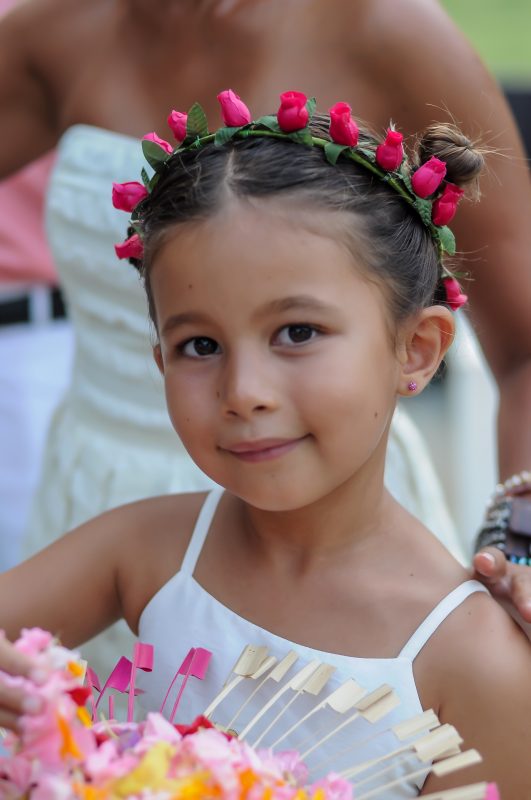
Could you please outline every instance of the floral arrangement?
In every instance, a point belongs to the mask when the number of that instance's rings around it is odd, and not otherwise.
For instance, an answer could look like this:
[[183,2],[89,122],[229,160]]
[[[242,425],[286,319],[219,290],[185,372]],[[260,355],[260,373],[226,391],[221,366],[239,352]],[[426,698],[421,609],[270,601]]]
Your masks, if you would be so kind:
[[[86,706],[92,689],[82,683],[84,669],[75,653],[64,648],[49,634],[39,629],[24,630],[15,647],[38,659],[44,679],[38,684],[28,679],[1,674],[3,683],[24,689],[39,706],[38,713],[22,717],[19,732],[6,734],[3,744],[8,754],[0,757],[0,799],[5,800],[211,800],[351,800],[356,794],[355,786],[343,776],[332,773],[316,781],[308,783],[308,770],[297,752],[254,748],[230,732],[216,728],[206,716],[200,716],[189,726],[172,724],[159,713],[150,713],[143,722],[94,721]],[[500,800],[494,784],[477,784],[463,789],[429,795],[434,800]]]
[[[250,110],[237,94],[230,89],[218,94],[224,126],[213,133],[209,132],[207,119],[201,105],[196,102],[187,113],[172,110],[168,117],[168,125],[177,143],[176,147],[153,132],[146,134],[142,141],[144,156],[155,173],[150,177],[143,169],[142,182],[134,181],[113,185],[112,201],[115,208],[131,213],[132,233],[126,241],[115,246],[117,258],[132,259],[133,263],[141,261],[143,254],[142,232],[138,213],[144,200],[155,187],[168,159],[185,150],[199,148],[213,142],[217,146],[222,146],[233,139],[254,136],[287,139],[309,147],[321,147],[327,160],[334,165],[340,157],[351,159],[378,177],[397,192],[418,214],[437,245],[441,262],[445,253],[455,255],[455,238],[448,226],[455,214],[464,190],[445,179],[447,169],[445,162],[433,156],[413,170],[408,162],[403,145],[403,135],[392,126],[388,128],[384,142],[359,140],[359,130],[349,103],[339,102],[329,109],[329,140],[313,135],[309,126],[316,107],[316,100],[296,91],[283,92],[280,97],[281,103],[276,115],[267,115],[253,121]],[[446,294],[446,303],[455,311],[468,301],[456,278],[443,266],[442,281]]]

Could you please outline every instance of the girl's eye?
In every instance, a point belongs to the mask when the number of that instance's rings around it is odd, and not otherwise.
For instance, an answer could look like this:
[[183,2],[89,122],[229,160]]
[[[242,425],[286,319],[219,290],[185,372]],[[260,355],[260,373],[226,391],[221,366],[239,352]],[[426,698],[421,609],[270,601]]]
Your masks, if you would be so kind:
[[193,358],[200,358],[213,355],[219,352],[219,346],[216,341],[208,337],[195,337],[190,339],[179,346],[179,351],[184,355]]
[[303,344],[314,338],[318,333],[315,327],[305,324],[295,324],[286,326],[280,330],[276,337],[276,343],[283,345],[292,345]]

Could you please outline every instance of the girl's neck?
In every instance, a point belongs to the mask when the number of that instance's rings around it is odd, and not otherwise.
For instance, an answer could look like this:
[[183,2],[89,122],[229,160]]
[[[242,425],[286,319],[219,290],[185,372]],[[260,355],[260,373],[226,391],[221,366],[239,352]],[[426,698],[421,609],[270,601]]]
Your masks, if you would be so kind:
[[310,504],[290,511],[265,511],[244,503],[240,507],[241,528],[248,544],[259,558],[269,560],[272,564],[280,562],[296,572],[304,573],[324,562],[335,560],[371,548],[376,544],[380,547],[378,540],[392,529],[392,521],[396,511],[396,503],[384,487],[383,480],[368,485],[345,483],[337,487],[334,491]]

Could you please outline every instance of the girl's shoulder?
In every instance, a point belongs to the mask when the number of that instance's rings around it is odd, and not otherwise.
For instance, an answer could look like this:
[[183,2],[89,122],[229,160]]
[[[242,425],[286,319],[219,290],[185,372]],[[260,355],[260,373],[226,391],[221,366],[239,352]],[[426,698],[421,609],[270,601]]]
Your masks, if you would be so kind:
[[499,603],[488,592],[477,590],[463,596],[443,615],[414,662],[415,677],[423,705],[427,707],[448,708],[448,718],[454,718],[454,703],[466,709],[465,698],[480,697],[495,690],[497,681],[518,686],[519,677],[531,670],[531,644],[523,631]]
[[[529,676],[531,672],[531,644],[523,632],[496,601],[486,593],[479,592],[470,596],[445,621],[415,664],[415,671],[423,705],[435,706],[441,721],[453,724],[463,738],[462,749],[475,748],[482,754],[483,763],[467,771],[467,783],[482,780],[496,780],[503,797],[531,797],[531,774],[528,767],[531,742],[531,692],[529,688]],[[432,792],[435,786],[428,783],[425,790]]]
[[100,516],[97,521],[101,529],[104,525],[113,537],[113,547],[118,565],[118,579],[124,617],[134,631],[143,608],[151,598],[180,568],[200,511],[207,495],[206,491],[160,496],[137,501],[112,510]]

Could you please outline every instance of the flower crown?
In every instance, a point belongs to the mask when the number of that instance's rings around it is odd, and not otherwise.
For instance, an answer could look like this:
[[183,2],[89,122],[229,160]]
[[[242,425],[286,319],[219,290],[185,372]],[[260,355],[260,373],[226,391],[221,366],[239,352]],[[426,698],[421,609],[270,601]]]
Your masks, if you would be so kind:
[[187,114],[173,110],[168,117],[168,124],[177,142],[176,148],[153,132],[143,136],[142,147],[145,158],[154,171],[152,177],[142,168],[142,183],[134,181],[113,185],[112,201],[115,208],[131,213],[131,226],[134,232],[126,241],[115,246],[116,255],[122,259],[141,260],[143,255],[142,229],[138,219],[142,202],[154,189],[169,160],[176,154],[197,149],[212,143],[220,147],[233,139],[256,137],[290,140],[309,147],[321,147],[328,162],[334,165],[340,157],[350,159],[366,169],[388,185],[416,211],[435,242],[442,268],[442,277],[448,305],[455,311],[467,301],[458,282],[442,265],[444,254],[455,255],[455,237],[447,225],[454,218],[463,189],[445,180],[446,163],[433,156],[412,172],[403,147],[403,135],[390,125],[384,141],[358,144],[359,131],[348,103],[338,102],[329,111],[329,140],[313,135],[310,126],[316,105],[315,99],[294,91],[282,93],[278,114],[263,116],[253,121],[248,107],[231,89],[218,94],[224,126],[210,133],[206,116],[199,102],[193,105]]

